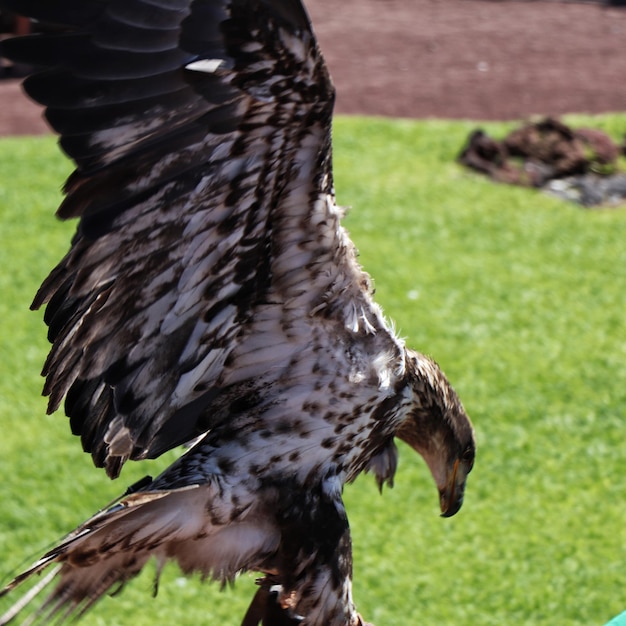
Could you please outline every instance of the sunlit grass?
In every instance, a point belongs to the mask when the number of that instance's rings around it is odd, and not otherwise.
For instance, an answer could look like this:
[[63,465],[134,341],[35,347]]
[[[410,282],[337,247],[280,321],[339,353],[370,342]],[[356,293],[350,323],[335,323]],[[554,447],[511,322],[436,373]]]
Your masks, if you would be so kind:
[[[379,301],[409,344],[435,357],[447,372],[475,422],[480,450],[462,511],[452,519],[439,519],[436,490],[422,460],[403,446],[395,488],[379,496],[371,477],[363,477],[345,491],[355,551],[355,599],[364,616],[380,626],[425,624],[441,626],[523,624],[538,626],[601,624],[625,608],[623,567],[626,536],[625,420],[626,416],[626,210],[587,211],[529,190],[496,185],[461,168],[453,161],[474,123],[341,119],[335,125],[335,169],[339,203],[352,206],[346,223],[375,282]],[[6,576],[150,470],[139,464],[129,468],[118,483],[110,483],[82,452],[61,413],[47,417],[37,374],[48,350],[40,314],[27,312],[31,298],[47,272],[66,250],[74,225],[56,223],[51,216],[60,199],[59,187],[69,168],[50,138],[0,140],[0,438],[3,478],[0,488],[0,553]],[[85,624],[238,624],[252,593],[253,576],[244,576],[232,590],[185,580],[170,566],[155,600],[150,599],[153,569],[129,585],[120,597],[103,601],[85,620]],[[626,115],[574,120],[606,129],[619,139],[626,130]],[[488,132],[501,137],[511,126],[487,123]]]

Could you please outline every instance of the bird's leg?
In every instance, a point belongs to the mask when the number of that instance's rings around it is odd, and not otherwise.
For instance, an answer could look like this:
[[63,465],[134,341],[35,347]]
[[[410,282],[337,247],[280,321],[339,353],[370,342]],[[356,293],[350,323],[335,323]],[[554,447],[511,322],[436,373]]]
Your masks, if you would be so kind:
[[[297,624],[299,619],[307,626],[363,626],[354,606],[351,593],[352,561],[350,530],[341,496],[341,486],[329,480],[323,484],[307,486],[304,490],[301,485],[287,484],[281,486],[283,491],[291,496],[276,510],[276,521],[281,533],[280,547],[264,569],[276,571],[263,582],[269,590],[278,589],[278,595],[267,606],[279,606],[292,621],[286,624]],[[266,626],[274,626],[273,622],[268,621]],[[276,622],[276,626],[281,626],[284,622]]]
[[241,626],[330,626],[368,626],[356,612],[351,592],[352,560],[350,530],[341,496],[341,486],[330,481],[304,489],[290,479],[277,485],[271,484],[272,491],[291,494],[289,498],[280,502],[275,511],[275,522],[280,531],[281,540],[277,550],[260,565],[259,569],[266,572],[243,620]]
[[260,624],[263,626],[296,626],[303,620],[291,617],[289,609],[284,609],[280,604],[278,600],[278,592],[270,588],[267,580],[261,580],[260,586],[255,595],[245,616],[241,626],[257,626]]
[[264,589],[261,586],[257,591],[253,598],[251,603],[242,621],[241,626],[258,626],[262,619],[265,613],[268,600],[268,590]]

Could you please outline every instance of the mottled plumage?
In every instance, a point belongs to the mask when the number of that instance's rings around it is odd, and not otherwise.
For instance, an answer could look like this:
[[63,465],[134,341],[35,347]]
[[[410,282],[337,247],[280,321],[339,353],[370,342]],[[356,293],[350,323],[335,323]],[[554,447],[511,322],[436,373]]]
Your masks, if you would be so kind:
[[[2,6],[60,26],[57,33],[6,42],[3,53],[40,69],[24,83],[29,96],[45,105],[48,119],[77,168],[67,182],[59,217],[80,219],[70,250],[42,285],[33,306],[44,306],[52,347],[44,368],[50,412],[63,402],[73,430],[96,463],[115,479],[125,461],[153,458],[181,444],[194,444],[174,465],[80,527],[8,586],[5,594],[34,573],[57,566],[47,581],[53,586],[38,618],[66,617],[86,611],[107,591],[135,576],[152,556],[160,566],[172,559],[184,570],[225,581],[248,569],[266,576],[243,624],[302,624],[306,626],[355,626],[361,623],[351,597],[351,542],[341,489],[365,470],[373,472],[380,486],[393,481],[397,457],[394,436],[406,441],[426,459],[439,490],[443,515],[458,511],[474,456],[473,429],[456,395],[435,362],[404,347],[384,319],[340,221],[341,211],[335,204],[331,164],[332,84],[300,0],[0,0]],[[5,623],[29,602],[18,603],[0,622]]]

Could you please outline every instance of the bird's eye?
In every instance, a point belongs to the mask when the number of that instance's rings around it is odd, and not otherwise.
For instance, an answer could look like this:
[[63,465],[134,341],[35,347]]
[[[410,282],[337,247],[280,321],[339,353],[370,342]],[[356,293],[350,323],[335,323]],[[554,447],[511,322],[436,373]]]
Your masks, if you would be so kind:
[[464,451],[460,459],[469,465],[468,472],[472,468],[474,460],[475,455],[475,451],[472,446],[468,446]]

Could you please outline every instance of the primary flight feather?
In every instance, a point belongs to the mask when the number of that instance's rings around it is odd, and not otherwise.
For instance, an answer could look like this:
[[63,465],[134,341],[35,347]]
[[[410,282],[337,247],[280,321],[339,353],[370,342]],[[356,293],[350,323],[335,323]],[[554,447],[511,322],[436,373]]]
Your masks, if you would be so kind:
[[[5,588],[5,594],[35,573],[50,572],[0,619],[4,625],[34,604],[33,620],[63,620],[83,613],[108,591],[134,577],[153,556],[159,565],[176,560],[183,571],[228,581],[247,569],[265,575],[243,625],[355,626],[362,623],[351,596],[351,543],[341,489],[363,471],[373,471],[380,486],[393,481],[397,454],[393,438],[400,437],[424,457],[438,486],[443,516],[454,515],[462,504],[465,480],[473,464],[475,445],[471,423],[451,386],[435,362],[403,346],[381,314],[335,205],[331,161],[331,125],[334,91],[303,5],[295,0],[0,0],[0,6],[55,25],[54,32],[5,42],[4,54],[38,69],[24,84],[28,94],[46,107],[46,116],[77,168],[66,183],[60,218],[80,218],[71,248],[43,284],[33,306],[44,306],[52,347],[44,368],[50,412],[64,401],[72,429],[96,464],[115,479],[126,461],[153,458],[181,444],[194,444],[177,462],[82,525]],[[49,587],[44,602],[34,600]]]

